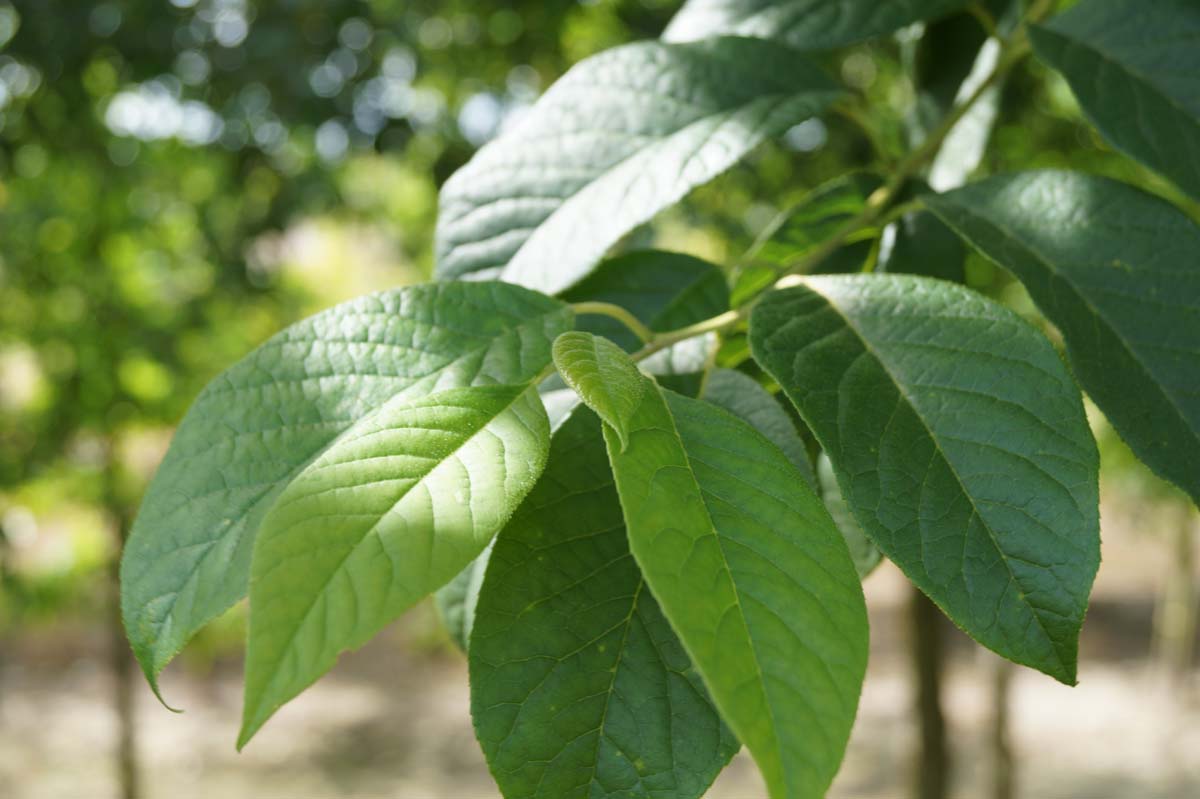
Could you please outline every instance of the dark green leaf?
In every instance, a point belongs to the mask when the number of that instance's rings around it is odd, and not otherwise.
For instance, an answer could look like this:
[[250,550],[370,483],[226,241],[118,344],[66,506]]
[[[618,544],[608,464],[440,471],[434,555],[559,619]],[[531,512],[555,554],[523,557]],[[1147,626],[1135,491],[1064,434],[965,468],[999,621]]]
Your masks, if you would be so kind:
[[1193,196],[1200,197],[1200,5],[1192,0],[1086,0],[1046,24],[1030,28],[1030,38],[1039,56],[1065,76],[1088,118],[1107,139],[1119,149],[1164,174]]
[[922,20],[936,18],[967,4],[967,0],[689,0],[672,20],[662,36],[667,41],[693,41],[717,35],[732,35],[777,38],[800,50],[828,50],[879,36]]
[[739,746],[712,706],[701,681],[646,585],[631,554],[597,416],[580,407],[555,435],[546,472],[513,519],[498,536],[480,600],[470,656],[472,710],[478,738],[504,796],[555,799],[615,797],[699,797]]
[[705,681],[722,716],[753,755],[773,797],[821,797],[838,769],[854,718],[867,656],[867,624],[861,587],[845,545],[823,506],[783,453],[743,421],[708,403],[668,393],[650,384],[632,421],[629,447],[623,453],[610,429],[605,433],[632,550],[650,588]]
[[927,211],[916,211],[904,215],[884,238],[885,244],[881,247],[876,271],[922,275],[959,283],[965,282],[965,264],[967,252],[960,238],[933,214]]
[[1081,394],[1049,341],[1019,316],[963,287],[916,276],[807,277],[800,285],[768,295],[751,315],[751,341],[756,360],[781,383],[832,461],[844,495],[865,530],[878,546],[964,630],[1005,657],[1041,670],[1068,684],[1075,681],[1078,636],[1099,559],[1097,451],[1084,414]]
[[751,377],[739,371],[727,369],[715,369],[709,377],[704,388],[703,399],[720,407],[747,422],[782,451],[815,493],[817,489],[816,478],[804,443],[791,416],[767,390]]
[[1075,371],[1083,385],[1137,455],[1163,477],[1176,483],[1200,502],[1200,226],[1167,202],[1112,180],[1068,172],[1047,171],[992,178],[948,194],[927,196],[926,203],[990,258],[1020,278],[1043,313],[1061,330]]
[[199,628],[246,595],[255,531],[282,489],[336,441],[353,424],[393,398],[416,398],[439,389],[530,380],[549,362],[552,339],[571,326],[572,312],[561,303],[517,287],[483,283],[413,287],[386,292],[340,305],[286,329],[213,381],[200,395],[178,429],[170,449],[149,488],[126,546],[122,563],[122,611],[127,634],[152,686],[159,672]]
[[640,402],[645,385],[645,380],[629,356],[614,343],[604,338],[580,331],[570,331],[559,336],[553,347],[554,362],[565,381],[600,418],[616,432],[624,447],[628,442],[628,425],[630,417]]
[[516,126],[480,150],[443,188],[438,229],[438,275],[445,278],[498,273],[506,280],[556,294],[581,280],[622,236],[729,167],[759,143],[824,110],[840,93],[832,82],[794,50],[761,40],[727,38],[687,44],[637,43],[606,51],[576,65],[533,106]]
[[417,399],[398,397],[350,429],[287,486],[264,519],[254,547],[250,593],[251,613],[246,658],[245,703],[239,747],[282,705],[334,665],[340,652],[362,645],[405,610],[452,579],[478,557],[532,487],[546,462],[550,437],[548,421],[535,387],[522,384],[475,386],[445,390]]

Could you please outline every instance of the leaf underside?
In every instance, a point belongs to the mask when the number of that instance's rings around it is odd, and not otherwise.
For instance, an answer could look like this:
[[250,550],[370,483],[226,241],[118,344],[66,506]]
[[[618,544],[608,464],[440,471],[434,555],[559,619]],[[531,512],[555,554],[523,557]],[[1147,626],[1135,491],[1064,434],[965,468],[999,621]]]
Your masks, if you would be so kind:
[[561,292],[584,278],[619,239],[692,190],[730,167],[761,142],[822,111],[840,94],[835,85],[794,50],[763,40],[724,38],[683,45],[649,41],[614,48],[582,61],[565,74],[512,129],[484,147],[442,187],[437,235],[437,275],[442,278],[493,276],[551,294]]

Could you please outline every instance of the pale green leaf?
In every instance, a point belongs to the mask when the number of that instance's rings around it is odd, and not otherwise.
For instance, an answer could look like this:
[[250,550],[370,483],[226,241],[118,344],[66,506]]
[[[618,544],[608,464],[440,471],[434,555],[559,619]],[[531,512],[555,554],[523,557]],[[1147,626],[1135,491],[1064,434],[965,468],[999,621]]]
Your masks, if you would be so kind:
[[623,453],[610,430],[605,433],[632,550],[650,588],[704,680],[722,716],[754,757],[774,798],[812,799],[823,796],[841,761],[854,718],[867,657],[867,623],[861,587],[845,545],[823,506],[783,453],[743,421],[708,403],[667,393],[650,384],[632,421],[629,447]]
[[352,428],[287,486],[263,521],[254,549],[250,595],[251,614],[246,658],[245,703],[239,747],[282,705],[334,665],[340,652],[362,645],[406,609],[452,579],[483,551],[533,485],[547,460],[550,435],[547,418],[535,388],[527,384],[476,386],[440,391],[418,399],[397,398]]
[[718,406],[747,422],[784,453],[812,490],[817,491],[817,483],[805,444],[791,416],[767,390],[751,377],[739,371],[728,369],[714,369],[706,382],[702,399]]
[[497,539],[478,607],[470,657],[472,714],[479,739],[495,779],[507,799],[600,799],[608,797],[698,798],[737,749],[738,742],[720,720],[699,677],[652,596],[631,554],[598,418],[589,409],[579,408],[554,436],[547,468],[539,483]]
[[719,35],[736,35],[778,39],[800,50],[828,50],[883,35],[918,21],[935,18],[967,5],[968,0],[688,0],[668,25],[662,37],[668,41],[692,41]]
[[599,417],[616,432],[624,447],[628,442],[628,426],[630,417],[640,402],[646,381],[629,356],[619,347],[607,339],[580,331],[571,331],[558,336],[553,346],[554,362],[564,380]]
[[781,383],[831,460],[845,497],[869,537],[964,630],[1005,657],[1043,671],[1068,684],[1075,680],[1078,635],[1099,561],[1098,456],[1084,413],[1080,392],[1049,340],[1014,313],[961,286],[917,276],[806,277],[798,286],[767,295],[750,318],[754,358]]
[[1065,76],[1089,120],[1114,146],[1168,177],[1193,196],[1200,197],[1200,4],[1192,0],[1085,0],[1048,23],[1030,28],[1030,38],[1038,55]]
[[991,259],[1020,278],[1041,310],[1062,331],[1073,368],[1082,384],[1136,454],[1161,476],[1178,484],[1200,503],[1200,225],[1165,201],[1127,185],[1103,178],[1059,171],[1044,171],[992,178],[951,193],[925,197],[927,204]]
[[605,51],[574,66],[512,128],[484,147],[443,186],[437,234],[437,274],[444,278],[491,275],[553,294],[583,279],[621,237],[728,168],[763,141],[824,110],[840,93],[833,83],[794,50],[761,40],[728,38],[688,44],[641,42]]
[[255,531],[282,489],[354,423],[394,397],[416,398],[442,388],[528,381],[549,363],[552,339],[571,327],[572,311],[560,303],[516,286],[482,284],[417,286],[380,293],[340,305],[286,329],[214,380],[200,395],[181,424],[148,491],[124,551],[121,576],[121,599],[125,629],[151,685],[161,670],[198,629],[246,595]]

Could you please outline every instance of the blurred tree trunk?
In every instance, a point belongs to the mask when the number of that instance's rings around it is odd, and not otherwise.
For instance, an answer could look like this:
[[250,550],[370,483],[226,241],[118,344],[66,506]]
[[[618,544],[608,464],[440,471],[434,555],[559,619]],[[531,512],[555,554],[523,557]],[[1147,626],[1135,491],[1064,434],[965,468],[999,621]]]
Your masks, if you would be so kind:
[[110,441],[104,469],[105,497],[106,510],[114,522],[118,544],[109,567],[109,653],[114,692],[112,697],[118,726],[115,756],[116,773],[120,799],[141,799],[140,773],[137,752],[135,697],[135,683],[138,671],[129,645],[126,640],[120,611],[119,570],[121,552],[132,521],[133,513],[120,488],[120,465],[114,442]]
[[1165,582],[1156,615],[1156,650],[1157,660],[1173,685],[1181,687],[1190,672],[1194,656],[1194,644],[1197,628],[1200,599],[1196,578],[1196,511],[1188,502],[1183,507],[1182,517],[1171,531],[1168,565]]
[[940,610],[918,589],[913,587],[909,605],[911,641],[915,688],[915,707],[919,728],[919,744],[914,759],[913,799],[947,799],[949,786],[950,759],[947,747],[945,723],[941,703],[941,690],[944,661],[944,645]]
[[990,799],[1014,799],[1016,775],[1015,762],[1011,745],[1009,728],[1011,685],[1014,667],[1011,662],[981,648],[981,653],[986,660],[990,678],[991,712],[988,734],[990,777]]

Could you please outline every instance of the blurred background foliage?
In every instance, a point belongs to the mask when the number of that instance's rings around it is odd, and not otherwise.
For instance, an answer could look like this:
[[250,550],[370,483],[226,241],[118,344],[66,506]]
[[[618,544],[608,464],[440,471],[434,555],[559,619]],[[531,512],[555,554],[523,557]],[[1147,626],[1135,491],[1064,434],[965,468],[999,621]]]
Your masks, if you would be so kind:
[[[32,625],[107,623],[118,541],[178,419],[200,388],[220,370],[299,316],[366,291],[426,279],[430,272],[437,188],[476,149],[522,113],[569,65],[601,49],[659,33],[679,3],[668,0],[413,0],[0,0],[0,640]],[[821,183],[852,169],[882,169],[904,152],[917,124],[913,109],[948,104],[955,89],[928,76],[965,73],[984,34],[975,15],[962,14],[931,27],[923,50],[914,48],[919,31],[821,56],[824,66],[851,89],[856,100],[841,113],[804,122],[654,222],[639,238],[731,264],[778,212]],[[1040,166],[1067,166],[1111,175],[1185,202],[1169,185],[1107,149],[1085,123],[1064,82],[1030,59],[1008,80],[982,173]],[[1153,503],[1185,508],[1179,495],[1147,475],[1097,417],[1108,482],[1138,507]],[[967,268],[970,284],[1033,314],[1019,287],[975,255]],[[203,636],[192,659],[238,644],[240,626],[225,621]]]

